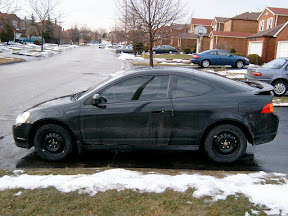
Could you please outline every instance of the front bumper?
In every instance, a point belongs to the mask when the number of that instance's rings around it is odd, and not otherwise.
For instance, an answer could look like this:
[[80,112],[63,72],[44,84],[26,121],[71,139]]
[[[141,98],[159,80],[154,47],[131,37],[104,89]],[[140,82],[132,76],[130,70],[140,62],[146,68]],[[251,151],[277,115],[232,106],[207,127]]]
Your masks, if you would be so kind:
[[31,148],[32,144],[28,143],[30,142],[29,138],[29,134],[31,130],[32,126],[31,124],[23,123],[25,124],[17,125],[14,124],[12,128],[14,141],[15,141],[16,146],[23,148]]

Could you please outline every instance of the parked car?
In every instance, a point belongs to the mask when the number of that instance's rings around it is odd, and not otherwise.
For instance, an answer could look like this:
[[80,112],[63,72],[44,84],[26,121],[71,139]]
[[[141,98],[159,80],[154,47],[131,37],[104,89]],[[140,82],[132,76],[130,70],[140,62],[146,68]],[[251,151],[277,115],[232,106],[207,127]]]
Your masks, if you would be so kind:
[[175,47],[168,45],[160,45],[153,48],[153,53],[155,54],[170,53],[170,54],[177,53],[177,49]]
[[256,66],[248,68],[247,73],[245,77],[246,80],[252,80],[263,81],[273,85],[274,89],[274,94],[277,96],[282,96],[286,94],[288,85],[288,58],[277,58],[267,63],[262,66]]
[[197,64],[202,67],[206,68],[210,66],[211,65],[230,65],[233,67],[238,68],[242,68],[246,65],[249,65],[249,59],[241,56],[234,55],[224,50],[218,50],[220,49],[216,50],[210,50],[202,52],[201,53],[192,55],[191,61],[193,64]]
[[131,45],[127,45],[125,46],[124,46],[121,48],[116,49],[116,53],[134,53],[133,48],[133,46]]
[[103,43],[99,44],[99,48],[102,49],[106,48],[107,45],[105,44],[101,44]]
[[279,121],[277,116],[273,111],[272,96],[273,86],[262,82],[248,84],[205,72],[187,69],[151,69],[129,72],[111,78],[86,91],[53,99],[34,106],[18,116],[13,126],[14,139],[17,146],[27,148],[34,146],[38,154],[46,160],[55,161],[63,159],[70,155],[74,148],[80,151],[92,149],[134,149],[191,150],[204,149],[210,158],[218,162],[233,162],[240,158],[245,152],[248,140],[252,145],[256,145],[272,141],[276,135]]

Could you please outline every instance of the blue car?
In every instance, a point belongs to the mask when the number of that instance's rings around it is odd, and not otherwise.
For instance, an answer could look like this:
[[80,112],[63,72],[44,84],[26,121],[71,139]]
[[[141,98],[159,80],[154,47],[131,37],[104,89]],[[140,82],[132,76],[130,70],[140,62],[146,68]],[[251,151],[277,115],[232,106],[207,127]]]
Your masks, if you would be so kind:
[[241,56],[234,55],[224,50],[218,50],[210,50],[202,52],[198,54],[194,54],[191,59],[192,64],[197,64],[202,67],[206,68],[210,66],[211,65],[231,65],[232,67],[239,68],[243,68],[245,64],[246,65],[249,65],[249,59]]

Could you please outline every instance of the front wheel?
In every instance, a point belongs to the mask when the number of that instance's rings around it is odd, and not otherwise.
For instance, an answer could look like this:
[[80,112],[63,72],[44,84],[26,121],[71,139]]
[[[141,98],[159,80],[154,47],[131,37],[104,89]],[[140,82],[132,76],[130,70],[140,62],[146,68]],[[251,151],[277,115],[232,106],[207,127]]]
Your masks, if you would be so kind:
[[73,142],[71,136],[66,129],[58,125],[52,124],[48,124],[39,128],[36,133],[34,139],[34,145],[37,152],[43,159],[50,161],[58,161],[68,157],[72,152],[73,148]]
[[244,67],[244,65],[243,61],[239,60],[238,60],[235,65],[238,69],[240,69]]
[[247,140],[244,134],[241,129],[233,125],[226,124],[224,125],[220,125],[211,130],[208,134],[205,140],[204,148],[208,155],[211,159],[217,162],[224,163],[230,163],[235,161],[241,158],[245,152],[247,147]]
[[285,94],[287,91],[287,83],[285,81],[279,80],[273,83],[274,90],[274,94],[277,96],[281,96],[285,95]]

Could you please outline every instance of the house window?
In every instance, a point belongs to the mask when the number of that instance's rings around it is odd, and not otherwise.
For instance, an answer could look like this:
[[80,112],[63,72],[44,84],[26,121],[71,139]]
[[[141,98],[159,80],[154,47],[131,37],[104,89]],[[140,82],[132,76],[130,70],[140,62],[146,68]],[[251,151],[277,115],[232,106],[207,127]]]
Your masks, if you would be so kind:
[[215,28],[212,30],[217,31],[217,24],[215,24],[213,28]]
[[16,30],[17,28],[17,21],[15,20],[13,20],[12,25]]
[[273,27],[273,18],[272,17],[268,19],[267,20],[267,29],[269,29]]
[[263,31],[264,29],[264,20],[261,20],[259,24],[259,31]]

